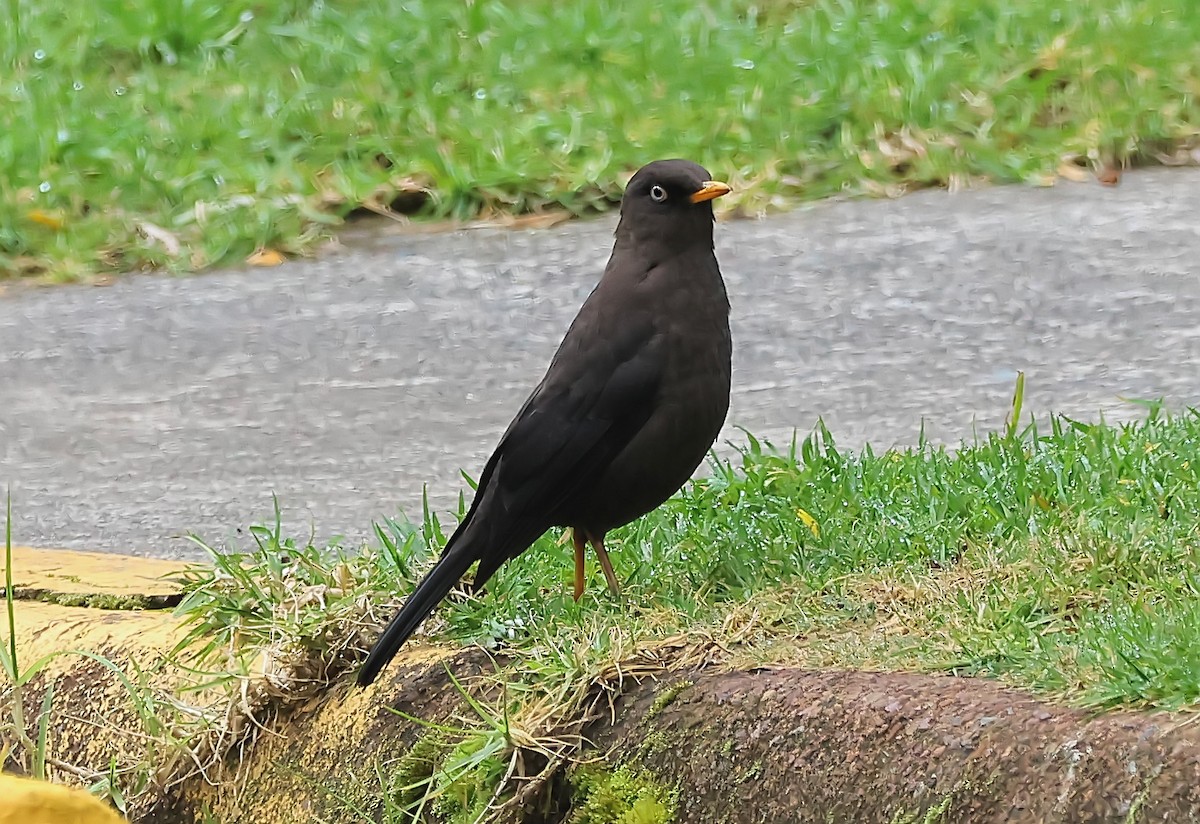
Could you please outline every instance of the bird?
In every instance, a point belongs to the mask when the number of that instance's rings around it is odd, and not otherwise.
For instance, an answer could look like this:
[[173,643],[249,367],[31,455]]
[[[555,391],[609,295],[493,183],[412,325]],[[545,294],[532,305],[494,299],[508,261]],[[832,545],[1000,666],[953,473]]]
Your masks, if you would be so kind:
[[700,165],[680,158],[647,163],[630,178],[622,197],[612,253],[600,279],[570,325],[544,375],[511,422],[479,476],[473,501],[436,562],[376,640],[356,678],[360,687],[371,684],[404,643],[477,561],[478,566],[467,592],[478,593],[504,562],[518,556],[551,527],[569,527],[574,547],[574,600],[584,593],[586,545],[593,546],[610,591],[619,597],[620,587],[604,545],[606,533],[652,511],[681,488],[704,459],[723,426],[729,406],[732,347],[727,290],[715,255],[713,200],[732,191]]

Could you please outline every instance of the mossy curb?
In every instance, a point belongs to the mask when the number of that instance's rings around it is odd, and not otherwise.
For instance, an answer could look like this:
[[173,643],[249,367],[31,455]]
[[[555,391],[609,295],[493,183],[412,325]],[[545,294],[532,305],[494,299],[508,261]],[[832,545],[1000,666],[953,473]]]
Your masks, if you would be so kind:
[[673,824],[676,820],[678,791],[657,781],[650,771],[626,763],[614,769],[595,764],[584,764],[573,769],[569,777],[572,793],[572,810],[565,824]]
[[[548,737],[569,729],[575,742],[554,761],[527,732],[510,728],[506,711],[486,719],[483,709],[504,706],[508,679],[519,662],[480,650],[410,645],[375,687],[356,690],[341,676],[353,661],[343,661],[324,686],[302,699],[267,692],[258,704],[230,704],[224,720],[236,746],[212,751],[199,769],[153,735],[166,736],[154,708],[170,701],[198,702],[195,692],[182,692],[170,654],[184,632],[167,612],[90,610],[29,601],[16,610],[17,641],[27,661],[81,648],[91,653],[58,656],[25,685],[27,707],[45,706],[55,757],[102,774],[114,758],[137,762],[152,787],[130,819],[168,824],[214,820],[226,824],[270,824],[318,818],[395,821],[412,785],[441,771],[453,776],[438,813],[445,819],[481,811],[480,799],[508,801],[503,824],[668,824],[673,821],[751,824],[765,820],[810,821],[851,820],[865,824],[933,824],[1055,821],[1070,824],[1119,824],[1200,818],[1200,730],[1179,713],[1116,712],[1098,715],[1042,701],[987,680],[901,674],[763,669],[730,672],[712,664],[681,671],[647,670],[604,687],[613,701],[555,721]],[[543,779],[527,799],[502,781],[495,766],[524,757],[523,775]],[[248,678],[234,698],[253,697],[260,684]],[[30,712],[27,733],[36,737],[37,713]],[[450,764],[479,767],[455,773]]]
[[[180,603],[181,595],[160,595],[138,594],[123,595],[111,593],[65,592],[43,588],[28,588],[13,587],[13,599],[19,601],[36,601],[57,606],[122,611],[172,609]],[[0,599],[7,595],[0,586]]]

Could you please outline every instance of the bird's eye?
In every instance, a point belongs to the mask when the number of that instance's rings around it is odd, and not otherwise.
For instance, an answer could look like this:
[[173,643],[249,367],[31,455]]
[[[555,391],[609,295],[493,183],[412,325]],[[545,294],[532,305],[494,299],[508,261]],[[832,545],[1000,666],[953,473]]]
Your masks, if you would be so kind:
[[663,187],[658,185],[653,185],[650,190],[650,196],[653,201],[659,203],[664,202],[667,198],[667,193]]

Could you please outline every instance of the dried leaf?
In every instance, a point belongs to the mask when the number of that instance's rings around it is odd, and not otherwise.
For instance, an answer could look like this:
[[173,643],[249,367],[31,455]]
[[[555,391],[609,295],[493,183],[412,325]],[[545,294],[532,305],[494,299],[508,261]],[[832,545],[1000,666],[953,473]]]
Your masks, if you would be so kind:
[[268,248],[260,248],[250,255],[245,261],[251,266],[270,267],[277,266],[285,262],[286,258],[283,254],[276,250]]
[[34,209],[28,213],[29,220],[38,224],[57,231],[65,228],[65,220],[63,214],[59,211],[52,212],[38,209]]
[[1037,66],[1042,69],[1052,71],[1058,68],[1059,61],[1066,51],[1068,43],[1067,34],[1060,34],[1046,47],[1041,50],[1037,58]]
[[1159,163],[1168,166],[1181,166],[1200,165],[1200,147],[1190,147],[1186,145],[1174,146],[1169,152],[1157,152],[1153,155]]
[[168,254],[173,257],[179,254],[181,247],[179,240],[175,234],[155,224],[145,221],[138,221],[137,226],[138,231],[148,239],[156,242],[161,245]]
[[1068,161],[1064,161],[1059,166],[1057,170],[1058,176],[1074,182],[1086,182],[1089,176],[1088,171],[1072,162]]

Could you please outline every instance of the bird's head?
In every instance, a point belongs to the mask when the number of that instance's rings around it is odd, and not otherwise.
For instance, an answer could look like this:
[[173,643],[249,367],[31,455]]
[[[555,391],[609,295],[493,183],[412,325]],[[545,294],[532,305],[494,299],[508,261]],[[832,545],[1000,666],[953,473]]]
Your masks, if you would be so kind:
[[731,188],[726,184],[712,180],[708,171],[696,163],[680,159],[653,161],[643,167],[631,178],[622,198],[620,222],[617,231],[618,241],[624,236],[637,242],[664,243],[669,246],[704,242],[712,249],[713,199],[728,193]]

